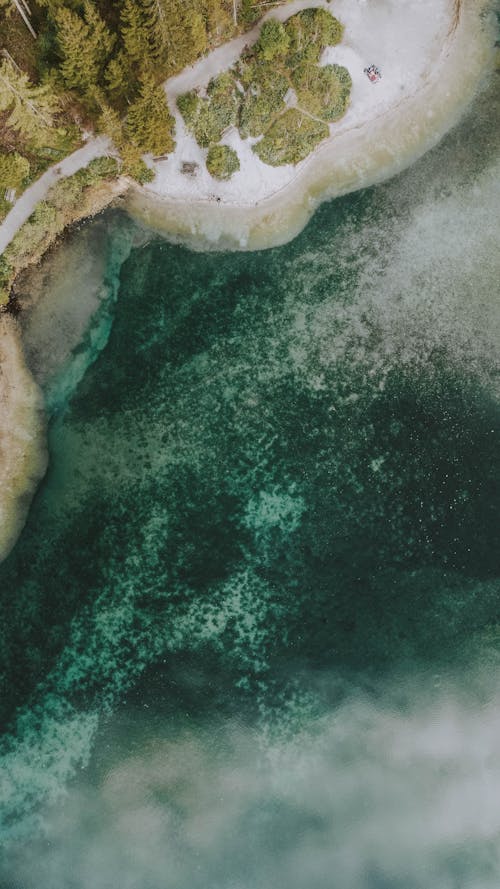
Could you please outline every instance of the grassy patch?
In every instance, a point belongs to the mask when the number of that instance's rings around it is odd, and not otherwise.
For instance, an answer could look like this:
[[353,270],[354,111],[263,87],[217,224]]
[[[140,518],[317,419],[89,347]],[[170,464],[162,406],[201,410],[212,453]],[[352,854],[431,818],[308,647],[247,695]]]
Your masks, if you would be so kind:
[[47,196],[48,204],[60,211],[76,206],[79,201],[84,189],[94,185],[101,181],[118,178],[119,170],[118,162],[113,158],[109,157],[103,157],[92,160],[88,165],[69,177],[63,179],[51,188]]
[[286,164],[295,164],[307,157],[320,141],[328,136],[329,130],[326,124],[312,119],[298,109],[290,109],[277,119],[264,136],[262,140],[253,147],[254,151],[263,162],[273,166],[278,166]]
[[214,145],[209,148],[206,164],[209,173],[215,178],[219,180],[228,180],[234,173],[240,169],[239,159],[237,153],[231,147],[224,145]]
[[10,210],[12,205],[8,202],[4,196],[4,194],[0,193],[0,222],[3,220]]
[[45,243],[49,244],[64,226],[60,227],[59,222],[60,214],[57,207],[45,201],[41,201],[27,221],[19,230],[5,251],[4,255],[8,262],[15,268],[21,267],[27,263],[33,253],[38,251],[39,247]]
[[6,305],[8,303],[12,282],[14,275],[14,270],[10,264],[3,255],[0,255],[0,306]]

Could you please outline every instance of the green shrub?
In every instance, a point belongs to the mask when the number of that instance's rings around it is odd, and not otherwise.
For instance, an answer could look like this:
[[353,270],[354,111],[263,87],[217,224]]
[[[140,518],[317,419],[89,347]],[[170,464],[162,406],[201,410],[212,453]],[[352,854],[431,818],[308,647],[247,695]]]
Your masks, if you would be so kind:
[[141,186],[151,181],[156,177],[154,172],[142,159],[138,159],[130,173],[130,174]]
[[254,0],[241,0],[238,11],[238,21],[245,26],[248,26],[254,23],[261,16],[257,5]]
[[235,83],[233,74],[229,71],[225,71],[210,80],[207,89],[207,95],[215,101],[232,103],[234,99]]
[[261,141],[253,146],[253,150],[263,162],[273,166],[278,166],[286,164],[295,164],[302,160],[312,152],[316,145],[329,135],[328,125],[312,119],[297,109],[290,109],[277,119],[266,133]]
[[77,173],[60,181],[53,186],[48,193],[47,197],[49,202],[58,210],[62,211],[77,204],[81,196],[83,188],[81,177]]
[[318,62],[322,52],[326,47],[338,44],[342,38],[344,29],[340,22],[326,10],[321,8],[308,8],[290,17],[285,24],[285,28],[290,41],[290,46],[288,58],[288,63],[292,68],[297,65],[306,63],[311,64]]
[[50,204],[62,211],[76,207],[85,188],[96,184],[101,181],[117,178],[119,171],[119,166],[116,158],[102,157],[93,160],[86,166],[71,176],[64,178],[51,188],[47,196]]
[[133,144],[129,142],[125,142],[121,147],[122,169],[123,174],[129,176],[142,185],[153,180],[155,174],[146,164],[142,159],[140,150]]
[[257,60],[252,60],[252,62],[246,65],[240,78],[239,78],[246,90],[274,95],[283,98],[289,86],[288,72],[284,69],[272,63],[264,63]]
[[202,147],[206,148],[220,139],[226,126],[220,122],[218,111],[208,100],[202,100],[193,132],[198,143]]
[[269,19],[262,25],[258,41],[255,45],[254,50],[258,58],[266,61],[270,61],[280,57],[284,57],[288,51],[290,44],[290,38],[283,24],[276,19]]
[[13,275],[13,268],[7,260],[4,255],[0,255],[0,287],[4,287],[9,285]]
[[48,245],[64,227],[64,216],[57,208],[46,201],[42,201],[37,206],[31,216],[18,231],[13,239],[7,247],[4,253],[6,260],[15,268],[22,266],[34,254],[42,250],[44,245]]
[[237,153],[231,147],[224,145],[214,145],[209,148],[206,163],[207,169],[214,178],[221,180],[228,180],[234,173],[240,169],[239,159]]
[[3,306],[7,304],[9,300],[11,286],[14,276],[14,270],[3,255],[0,255],[0,306]]
[[3,220],[10,210],[12,206],[6,199],[2,193],[0,193],[0,221]]
[[30,169],[30,165],[28,160],[17,152],[12,152],[8,153],[0,152],[0,190],[11,188],[19,188],[29,175]]
[[293,71],[292,80],[296,92],[299,105],[309,113],[326,121],[333,122],[342,117],[346,110],[348,105],[352,83],[349,73],[346,68],[336,65],[329,65],[321,67],[314,65],[300,65]]
[[228,127],[233,125],[237,122],[237,118],[240,100],[240,96],[237,90],[234,76],[232,72],[227,71],[210,81],[207,88],[209,116],[213,122],[213,126],[219,129],[221,134]]
[[260,136],[273,122],[277,114],[284,109],[283,102],[275,103],[269,96],[265,95],[254,96],[250,94],[245,99],[242,105],[240,114],[239,127],[240,134],[243,138]]
[[194,90],[177,98],[177,105],[182,115],[187,128],[195,137],[199,145],[206,148],[219,141],[226,128],[237,123],[237,118],[240,100],[233,74],[228,71],[211,80],[207,89],[207,98],[202,100]]
[[177,97],[176,104],[183,118],[187,128],[192,131],[195,124],[201,100],[196,90],[192,90]]
[[85,185],[92,185],[102,180],[114,179],[118,177],[119,173],[119,164],[116,158],[112,157],[100,157],[91,161],[84,169],[80,171],[85,176]]

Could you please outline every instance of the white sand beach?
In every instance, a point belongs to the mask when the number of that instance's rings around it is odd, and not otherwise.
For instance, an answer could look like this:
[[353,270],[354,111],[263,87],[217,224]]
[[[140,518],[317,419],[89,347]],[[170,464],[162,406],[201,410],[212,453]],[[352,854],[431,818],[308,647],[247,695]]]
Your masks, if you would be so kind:
[[[366,0],[296,0],[277,9],[266,16],[284,20],[303,8],[323,7],[337,17],[345,26],[344,40],[337,46],[326,49],[320,64],[341,64],[348,68],[353,82],[350,106],[345,116],[338,122],[330,125],[330,146],[333,151],[337,137],[355,128],[368,125],[404,99],[414,94],[432,74],[432,70],[447,43],[450,26],[450,0],[391,0],[383,3]],[[203,90],[211,77],[225,70],[236,61],[245,45],[255,41],[260,31],[260,25],[250,33],[230,42],[166,83],[165,88],[170,108],[176,119],[176,151],[164,160],[150,163],[156,174],[155,181],[145,189],[156,194],[184,200],[195,199],[213,200],[215,194],[224,202],[252,205],[270,196],[294,180],[308,161],[295,166],[272,167],[260,161],[252,150],[255,139],[242,139],[235,127],[221,140],[236,149],[242,168],[226,182],[216,182],[206,170],[205,161],[207,151],[198,146],[193,136],[188,133],[176,105],[176,99],[181,94],[195,88]],[[383,76],[379,83],[371,84],[363,69],[374,62],[382,69]],[[194,161],[200,165],[195,177],[179,174],[182,161]]]
[[[222,140],[237,150],[242,168],[228,182],[216,182],[205,169],[206,153],[186,130],[176,106],[176,96],[192,88],[205,88],[211,76],[226,69],[237,59],[244,45],[256,39],[260,28],[227,44],[165,84],[171,112],[176,115],[177,150],[165,160],[149,161],[157,176],[144,188],[132,187],[125,203],[131,214],[162,234],[205,248],[253,249],[282,244],[296,235],[322,200],[373,184],[404,169],[438,141],[457,122],[493,64],[493,35],[480,16],[481,0],[380,0],[297,0],[268,14],[283,19],[308,6],[324,6],[346,26],[342,43],[325,51],[321,63],[341,63],[349,69],[353,82],[350,107],[340,122],[330,125],[330,136],[307,158],[296,166],[272,167],[261,162],[251,150],[251,140],[242,140],[235,129]],[[381,82],[372,85],[363,70],[373,62],[382,69]],[[183,175],[180,169],[184,161],[200,164],[195,177]]]

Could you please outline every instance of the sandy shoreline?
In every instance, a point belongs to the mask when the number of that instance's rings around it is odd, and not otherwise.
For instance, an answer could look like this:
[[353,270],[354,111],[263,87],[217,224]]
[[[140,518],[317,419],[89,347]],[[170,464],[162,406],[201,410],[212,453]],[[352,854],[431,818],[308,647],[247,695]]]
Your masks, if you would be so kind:
[[232,201],[221,193],[221,201],[174,198],[154,191],[155,182],[146,188],[132,187],[125,197],[125,206],[131,216],[166,237],[187,243],[196,249],[259,249],[283,244],[298,234],[321,202],[379,182],[402,171],[438,142],[463,114],[486,76],[493,69],[494,43],[490,30],[483,25],[480,14],[484,4],[479,0],[462,3],[459,16],[457,0],[448,0],[448,19],[444,40],[418,89],[364,124],[359,122],[322,143],[314,153],[295,168],[293,178],[269,196],[249,203]]
[[14,545],[26,519],[32,496],[45,472],[47,464],[46,427],[43,396],[27,368],[16,322],[11,318],[2,315],[0,319],[0,419],[0,561],[6,557]]
[[[47,468],[46,416],[44,396],[26,363],[22,328],[7,312],[0,312],[0,562],[8,555],[23,528],[33,495]],[[86,202],[82,202],[78,212],[65,219],[66,227],[100,212],[122,193],[126,186],[123,179],[105,185],[101,183],[94,187]],[[17,276],[30,265],[35,265],[54,243],[54,239],[48,239],[15,270]]]

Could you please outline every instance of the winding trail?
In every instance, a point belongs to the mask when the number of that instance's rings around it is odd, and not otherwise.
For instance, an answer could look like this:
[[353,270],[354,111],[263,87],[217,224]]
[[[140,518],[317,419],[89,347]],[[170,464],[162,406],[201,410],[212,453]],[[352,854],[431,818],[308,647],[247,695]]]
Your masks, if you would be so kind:
[[112,149],[112,143],[107,137],[101,136],[89,139],[85,145],[51,167],[21,195],[0,225],[0,255],[4,251],[20,228],[33,212],[37,204],[46,197],[51,187],[61,179],[74,174],[93,160],[111,153]]

